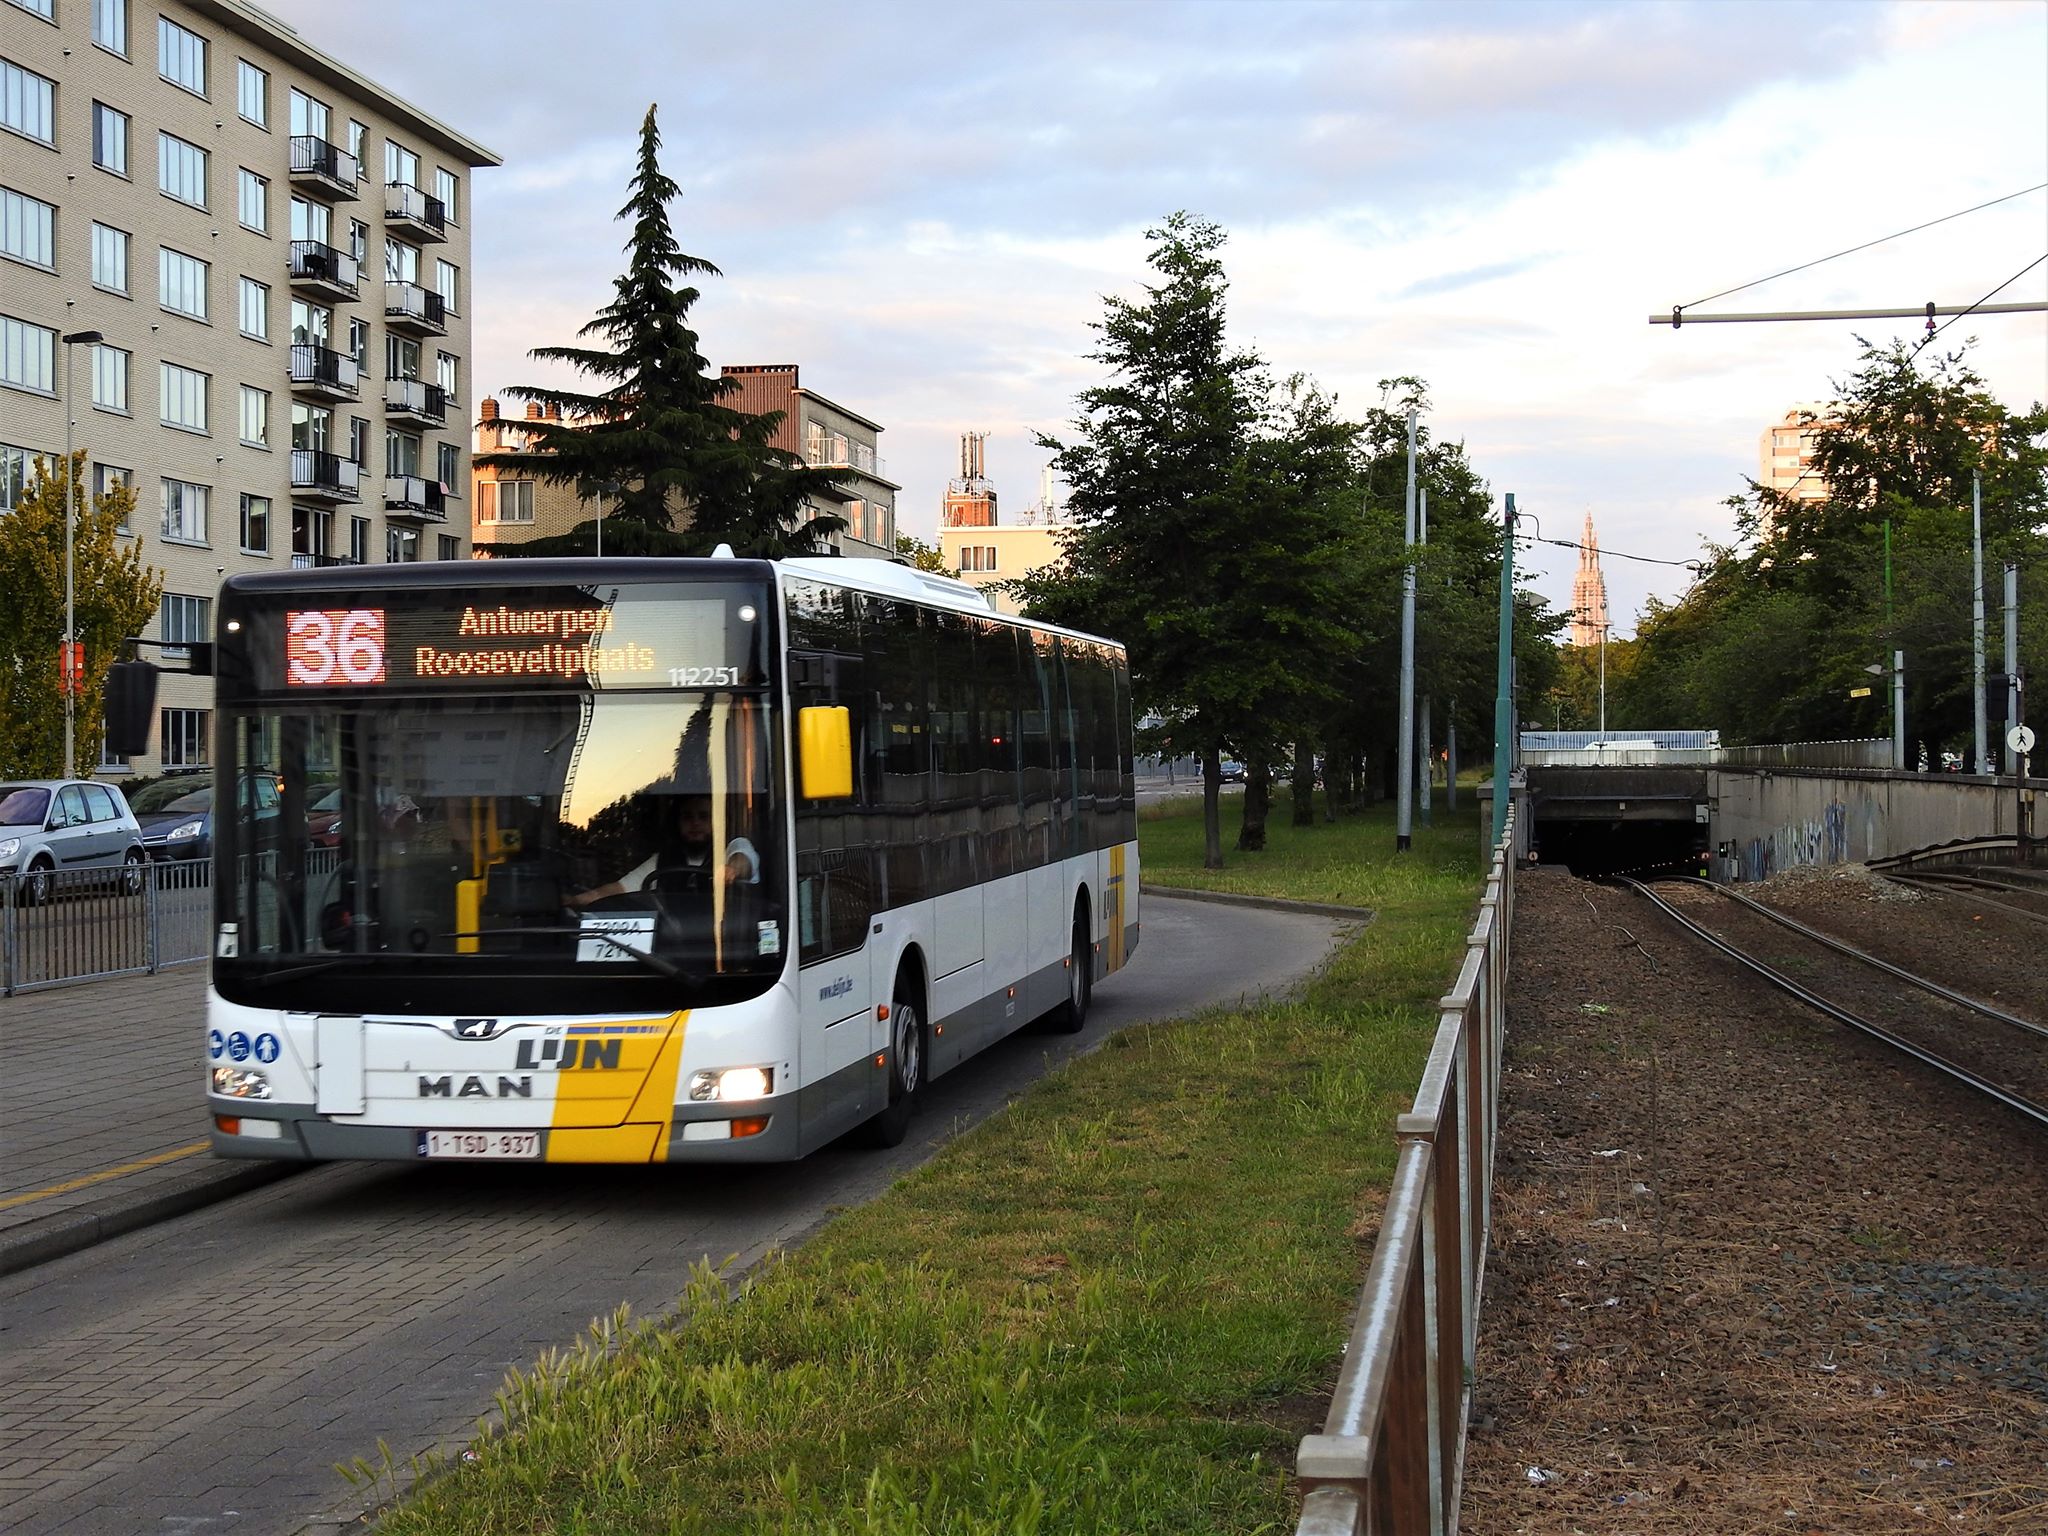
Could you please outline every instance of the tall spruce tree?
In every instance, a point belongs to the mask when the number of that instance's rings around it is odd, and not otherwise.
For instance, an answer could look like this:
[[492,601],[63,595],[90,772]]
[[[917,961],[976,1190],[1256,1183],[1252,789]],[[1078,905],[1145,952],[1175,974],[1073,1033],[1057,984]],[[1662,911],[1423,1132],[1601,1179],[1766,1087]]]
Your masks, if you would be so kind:
[[[771,444],[783,413],[748,414],[727,403],[738,385],[713,375],[687,316],[701,294],[690,278],[722,275],[713,264],[680,249],[667,211],[680,189],[659,167],[656,107],[650,106],[643,123],[631,195],[617,217],[631,224],[627,270],[614,281],[615,298],[577,333],[611,345],[539,347],[528,354],[537,360],[563,363],[611,386],[597,393],[519,385],[504,393],[545,407],[544,418],[516,421],[525,446],[478,455],[476,464],[574,488],[579,498],[602,507],[602,549],[611,554],[702,555],[727,542],[740,554],[766,558],[821,552],[826,537],[847,527],[836,513],[804,521],[805,499],[838,500],[836,477]],[[495,548],[502,555],[591,554],[599,543],[596,517],[566,534]]]

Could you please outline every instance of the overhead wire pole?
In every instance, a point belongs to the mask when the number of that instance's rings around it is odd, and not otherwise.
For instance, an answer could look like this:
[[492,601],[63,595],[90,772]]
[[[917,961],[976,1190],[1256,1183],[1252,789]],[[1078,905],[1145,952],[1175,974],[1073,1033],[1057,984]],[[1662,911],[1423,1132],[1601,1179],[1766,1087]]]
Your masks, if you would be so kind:
[[1397,769],[1397,853],[1411,849],[1414,784],[1415,676],[1414,668],[1416,571],[1413,550],[1416,538],[1416,457],[1417,407],[1410,405],[1407,411],[1407,477],[1404,512],[1404,539],[1408,560],[1404,570],[1401,621],[1401,659]]
[[1979,775],[1992,773],[1989,756],[1986,698],[1986,628],[1984,592],[1981,496],[1981,474],[1973,470],[1972,483],[1972,569],[1973,723],[1974,771]]
[[1497,845],[1503,834],[1511,792],[1509,783],[1512,759],[1513,706],[1512,701],[1513,653],[1513,555],[1515,512],[1514,492],[1505,495],[1498,649],[1491,843]]
[[1939,316],[1959,317],[1966,314],[2004,314],[2048,311],[2048,300],[1956,306],[1945,306],[1929,303],[1917,307],[1699,314],[1687,313],[1682,306],[1676,306],[1668,313],[1648,316],[1649,325],[1679,328],[1687,324],[1852,320],[1892,318],[1931,318]]
[[[1433,742],[1431,724],[1431,697],[1425,694],[1421,696],[1419,704],[1418,751],[1418,793],[1421,824],[1425,827],[1433,826]],[[1417,546],[1427,549],[1427,488],[1423,485],[1417,487]]]

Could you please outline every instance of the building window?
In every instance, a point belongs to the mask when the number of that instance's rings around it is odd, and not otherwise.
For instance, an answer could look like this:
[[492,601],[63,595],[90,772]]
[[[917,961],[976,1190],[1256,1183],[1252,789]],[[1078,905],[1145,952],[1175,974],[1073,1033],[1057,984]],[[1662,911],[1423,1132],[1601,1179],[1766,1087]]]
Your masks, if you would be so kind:
[[387,184],[402,185],[418,188],[420,163],[418,155],[387,139],[385,146],[385,179]]
[[436,260],[436,290],[443,299],[447,312],[451,314],[459,313],[459,269],[453,264],[444,260]]
[[0,187],[0,253],[54,271],[54,207],[35,198]]
[[292,447],[297,450],[328,451],[333,421],[333,413],[329,408],[293,402]]
[[269,77],[267,72],[246,60],[238,60],[238,111],[242,118],[261,128],[268,128],[268,114],[267,99]]
[[270,548],[271,499],[267,497],[243,493],[240,498],[240,542],[243,552],[268,555]]
[[208,426],[208,391],[210,380],[207,374],[165,361],[160,361],[160,418],[163,424],[204,433]]
[[54,82],[0,58],[0,125],[54,148]]
[[310,344],[326,347],[330,340],[332,315],[330,310],[293,298],[291,306],[293,344],[303,345]]
[[359,318],[351,318],[349,322],[349,352],[355,361],[360,374],[368,375],[367,355],[368,351],[369,326],[367,322]]
[[159,191],[180,201],[204,209],[207,203],[208,151],[161,130],[159,136]]
[[92,398],[94,407],[126,413],[129,408],[129,385],[130,353],[122,349],[98,343],[92,347],[93,371]]
[[268,180],[245,168],[238,170],[238,205],[239,221],[243,226],[259,233],[268,233],[267,210]]
[[291,238],[296,241],[309,240],[330,245],[331,212],[326,205],[295,197],[290,200],[290,224]]
[[419,275],[420,250],[387,237],[385,244],[385,274],[387,281],[417,283]]
[[206,543],[209,487],[170,478],[162,480],[162,537],[168,540],[201,544]]
[[95,102],[93,108],[93,162],[96,166],[125,177],[128,171],[128,137],[129,119],[127,115],[102,103]]
[[329,554],[332,523],[332,515],[328,510],[294,505],[292,509],[292,545],[295,555],[325,556]]
[[461,449],[459,444],[444,442],[437,444],[437,477],[444,496],[459,499],[462,495],[461,468]]
[[200,320],[208,319],[208,263],[167,248],[160,248],[160,304],[162,308]]
[[159,612],[160,624],[160,638],[165,644],[164,655],[171,659],[189,658],[189,651],[183,647],[191,642],[204,642],[211,637],[210,612],[211,598],[165,593],[162,598]]
[[[103,463],[94,462],[93,467],[93,491],[96,498],[105,498],[117,487],[127,487],[132,485],[132,474],[128,469]],[[124,503],[124,508],[116,531],[125,534],[130,533],[128,503]]]
[[93,40],[95,44],[125,58],[128,54],[128,29],[127,0],[93,0]]
[[412,531],[388,528],[386,542],[386,559],[388,563],[409,563],[417,560],[418,535]]
[[269,392],[243,384],[240,388],[240,441],[247,445],[268,448],[268,411],[270,400]]
[[386,379],[415,380],[420,376],[421,347],[419,341],[388,333],[387,341]]
[[417,434],[399,432],[386,429],[387,459],[386,475],[391,476],[419,476],[421,440]]
[[366,260],[368,240],[368,226],[362,221],[351,219],[349,229],[349,254],[360,264]]
[[459,177],[445,168],[437,167],[435,178],[435,196],[443,205],[445,221],[452,224],[459,222],[457,205],[459,188]]
[[163,767],[203,767],[209,764],[210,711],[199,709],[166,709],[160,711],[160,760]]
[[460,540],[458,536],[442,534],[437,536],[437,558],[445,562],[461,559],[461,549]]
[[111,752],[103,721],[103,731],[99,761],[96,768],[102,772],[126,772],[130,765],[128,758]]
[[293,136],[310,136],[324,140],[328,139],[329,110],[325,103],[306,95],[295,88],[288,92],[288,113],[289,133]]
[[240,279],[239,325],[243,335],[262,341],[269,340],[268,318],[269,286],[243,275]]
[[370,564],[371,533],[372,527],[370,519],[362,517],[352,517],[350,527],[350,560],[357,564]]
[[10,0],[14,5],[49,21],[54,21],[54,0]]
[[0,515],[14,511],[28,482],[31,458],[28,450],[14,445],[0,443]]
[[95,286],[123,295],[129,292],[129,235],[119,230],[94,222],[91,233],[92,280]]
[[459,358],[449,353],[436,353],[436,381],[443,393],[447,404],[453,406],[459,401]]
[[202,97],[206,95],[207,41],[160,15],[159,20],[159,73],[162,78]]
[[359,168],[363,165],[363,151],[367,133],[366,125],[351,119],[348,124],[346,150],[355,160]]
[[534,518],[533,505],[534,481],[487,481],[479,484],[476,513],[479,523],[514,523],[531,524]]
[[0,314],[0,383],[54,396],[56,331]]

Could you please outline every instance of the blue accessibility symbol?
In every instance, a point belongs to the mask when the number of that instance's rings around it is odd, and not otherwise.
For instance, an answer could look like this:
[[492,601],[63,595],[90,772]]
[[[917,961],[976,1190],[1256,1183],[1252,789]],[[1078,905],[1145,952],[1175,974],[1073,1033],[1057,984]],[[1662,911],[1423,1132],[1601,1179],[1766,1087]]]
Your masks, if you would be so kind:
[[264,1032],[256,1037],[254,1043],[254,1054],[260,1063],[268,1064],[276,1061],[280,1053],[280,1042],[276,1035]]
[[246,1060],[250,1054],[251,1044],[248,1036],[239,1030],[228,1036],[228,1052],[231,1059],[238,1063]]
[[223,1054],[226,1048],[226,1040],[224,1035],[219,1029],[213,1029],[208,1031],[208,1051],[210,1058],[217,1059]]

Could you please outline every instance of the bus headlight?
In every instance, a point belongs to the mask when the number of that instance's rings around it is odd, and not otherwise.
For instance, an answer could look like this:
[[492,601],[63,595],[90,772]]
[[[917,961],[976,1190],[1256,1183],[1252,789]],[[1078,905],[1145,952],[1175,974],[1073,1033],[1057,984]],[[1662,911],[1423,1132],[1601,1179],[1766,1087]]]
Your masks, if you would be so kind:
[[692,1073],[687,1096],[693,1101],[704,1102],[715,1100],[727,1102],[755,1100],[769,1096],[773,1090],[773,1069],[766,1067],[746,1067],[719,1071],[700,1070]]
[[251,1099],[270,1099],[272,1091],[267,1074],[253,1069],[247,1070],[229,1066],[216,1066],[211,1073],[211,1092],[216,1096]]

